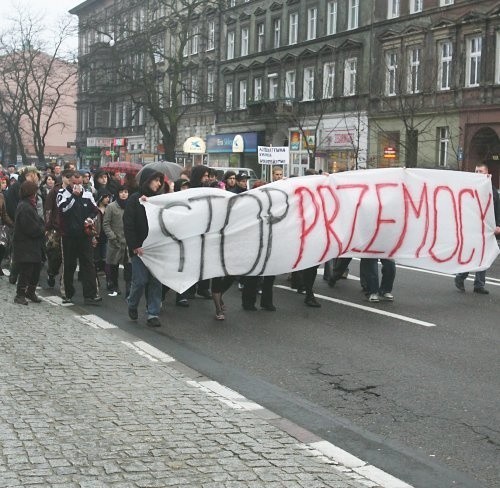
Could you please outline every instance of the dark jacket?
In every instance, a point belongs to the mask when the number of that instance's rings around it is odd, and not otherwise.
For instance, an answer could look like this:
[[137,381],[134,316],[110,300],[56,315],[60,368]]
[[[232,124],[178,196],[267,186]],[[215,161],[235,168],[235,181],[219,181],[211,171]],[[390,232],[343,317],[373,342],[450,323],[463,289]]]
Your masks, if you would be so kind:
[[7,212],[6,207],[4,193],[0,193],[0,225],[8,225],[6,226],[11,227],[13,226],[13,222],[11,218],[9,216]]
[[75,196],[72,191],[72,187],[68,186],[59,190],[56,198],[59,215],[60,232],[62,236],[77,238],[86,237],[84,229],[84,223],[87,218],[93,218],[97,215],[99,211],[96,205],[91,192],[84,190],[81,195]]
[[37,211],[28,199],[26,198],[20,201],[16,210],[13,237],[13,261],[19,263],[41,263],[43,259],[44,223],[42,218],[38,215]]
[[493,201],[495,220],[496,226],[500,226],[500,199],[498,191],[492,181],[492,187]]
[[140,197],[144,195],[148,197],[163,193],[161,189],[156,193],[151,192],[149,188],[149,182],[159,176],[163,185],[164,175],[158,171],[146,167],[141,171],[139,186],[139,191],[131,195],[128,200],[123,215],[124,233],[130,257],[134,255],[134,250],[141,247],[148,234],[149,230],[145,209],[140,201]]

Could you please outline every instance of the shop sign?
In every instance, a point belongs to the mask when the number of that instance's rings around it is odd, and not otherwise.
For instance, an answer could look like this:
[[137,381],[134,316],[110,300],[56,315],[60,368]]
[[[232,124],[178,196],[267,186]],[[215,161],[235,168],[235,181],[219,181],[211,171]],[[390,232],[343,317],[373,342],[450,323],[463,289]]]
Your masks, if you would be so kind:
[[384,158],[387,159],[396,159],[397,154],[396,148],[395,148],[391,146],[387,146],[389,147],[384,147]]
[[127,146],[127,139],[125,138],[115,138],[113,141],[113,146],[118,147]]
[[207,135],[206,150],[207,153],[236,153],[240,152],[247,153],[257,153],[257,145],[258,147],[260,133],[254,132],[247,133],[232,133],[212,135]]
[[206,151],[206,145],[202,138],[198,137],[190,137],[183,143],[183,152],[190,154],[204,154]]
[[113,140],[112,138],[98,137],[88,137],[87,140],[86,146],[89,147],[110,147],[112,144]]

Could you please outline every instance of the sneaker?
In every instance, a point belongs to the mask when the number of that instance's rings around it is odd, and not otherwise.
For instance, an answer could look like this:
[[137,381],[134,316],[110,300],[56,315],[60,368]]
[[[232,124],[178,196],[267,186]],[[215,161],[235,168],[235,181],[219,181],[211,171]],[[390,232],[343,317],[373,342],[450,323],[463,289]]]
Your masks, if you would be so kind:
[[94,296],[96,297],[85,297],[84,300],[84,304],[89,305],[97,305],[102,301],[102,297],[101,297],[98,295]]
[[189,307],[188,299],[184,298],[176,301],[176,306],[182,307],[186,308]]
[[158,317],[152,317],[147,320],[147,325],[150,327],[161,327],[162,324],[161,323]]
[[368,301],[374,303],[378,303],[380,300],[380,298],[378,294],[376,293],[372,293],[374,294],[370,294],[368,298]]
[[223,321],[225,320],[225,316],[222,310],[219,311],[215,313],[215,319],[219,321]]
[[380,295],[379,296],[380,300],[385,301],[394,301],[394,296],[390,293],[384,293]]
[[202,289],[197,291],[197,295],[206,299],[211,299],[212,297],[212,296],[209,290]]
[[455,277],[454,280],[455,285],[458,290],[462,292],[465,292],[464,282],[461,278],[457,277]]
[[485,287],[481,287],[479,288],[474,288],[474,293],[482,294],[485,295],[489,294],[489,291],[484,288]]
[[73,303],[71,297],[65,297],[67,296],[63,297],[62,298],[62,303],[65,304],[69,304]]
[[55,285],[55,277],[51,275],[48,275],[47,280],[47,284],[49,288],[53,288]]
[[14,303],[24,305],[28,305],[28,300],[27,302],[26,297],[22,296],[16,296],[14,299]]
[[131,320],[137,320],[138,318],[138,313],[137,309],[128,308],[128,315]]

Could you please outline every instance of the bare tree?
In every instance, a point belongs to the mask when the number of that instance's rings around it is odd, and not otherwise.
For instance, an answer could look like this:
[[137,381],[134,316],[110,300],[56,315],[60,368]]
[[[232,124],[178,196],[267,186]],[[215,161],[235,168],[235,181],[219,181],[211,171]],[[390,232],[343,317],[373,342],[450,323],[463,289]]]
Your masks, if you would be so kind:
[[64,128],[64,124],[59,118],[60,111],[68,102],[66,97],[76,83],[76,67],[61,58],[65,42],[74,31],[69,20],[61,26],[54,36],[52,46],[43,40],[43,24],[40,18],[19,9],[8,30],[0,39],[0,91],[2,116],[11,133],[11,138],[15,143],[25,162],[26,157],[23,141],[24,137],[32,146],[40,164],[45,164],[45,146],[48,133],[57,127]]
[[131,105],[129,117],[135,117],[140,110],[145,110],[160,130],[165,159],[174,160],[178,131],[182,117],[195,106],[202,104],[206,91],[202,78],[204,59],[215,54],[205,54],[207,41],[210,35],[207,31],[207,15],[215,12],[214,7],[219,3],[212,0],[147,0],[137,5],[124,5],[114,14],[119,23],[113,26],[100,24],[98,19],[87,19],[81,29],[95,29],[95,35],[100,36],[112,58],[113,74],[117,83],[113,87],[115,97],[118,91],[122,99],[128,99]]

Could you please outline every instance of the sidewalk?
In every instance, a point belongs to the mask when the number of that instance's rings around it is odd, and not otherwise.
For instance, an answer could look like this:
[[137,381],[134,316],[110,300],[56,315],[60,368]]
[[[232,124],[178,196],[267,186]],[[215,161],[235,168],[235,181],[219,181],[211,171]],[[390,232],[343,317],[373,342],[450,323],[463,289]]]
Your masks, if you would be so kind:
[[76,307],[61,307],[47,301],[23,306],[12,303],[15,289],[4,276],[0,281],[0,487],[42,487],[87,488],[106,487],[135,488],[158,487],[308,487],[353,488],[383,486],[408,486],[403,484],[378,484],[356,471],[356,467],[339,464],[312,443],[302,442],[275,426],[286,421],[259,406],[197,374],[151,346],[99,319]]

